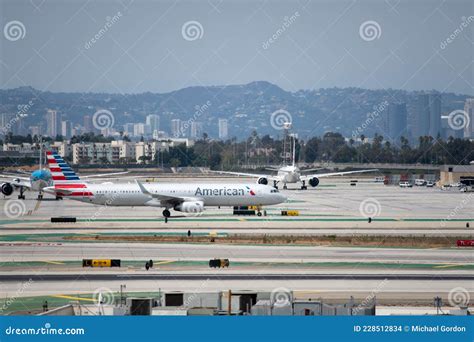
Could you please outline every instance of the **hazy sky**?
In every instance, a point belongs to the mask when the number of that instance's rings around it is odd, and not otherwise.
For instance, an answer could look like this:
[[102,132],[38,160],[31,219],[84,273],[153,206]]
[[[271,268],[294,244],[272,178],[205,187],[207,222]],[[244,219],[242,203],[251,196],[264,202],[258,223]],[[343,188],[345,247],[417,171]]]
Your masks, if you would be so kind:
[[[474,94],[474,16],[474,2],[470,0],[439,0],[287,1],[164,1],[96,0],[92,1],[0,0],[0,82],[1,89],[29,85],[42,90],[133,93],[149,91],[165,92],[189,86],[239,84],[260,80],[270,81],[287,90],[312,89],[323,87],[344,87],[422,89]],[[191,21],[189,32],[182,26]]]

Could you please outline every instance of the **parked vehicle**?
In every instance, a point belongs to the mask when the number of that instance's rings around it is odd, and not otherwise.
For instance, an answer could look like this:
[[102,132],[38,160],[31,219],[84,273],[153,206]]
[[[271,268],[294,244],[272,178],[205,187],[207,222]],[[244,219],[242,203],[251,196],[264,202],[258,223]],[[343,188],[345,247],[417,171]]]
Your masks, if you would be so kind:
[[434,187],[435,183],[431,181],[428,181],[426,184],[427,187]]
[[425,186],[427,185],[427,181],[424,179],[416,179],[415,181],[415,185],[418,186]]
[[399,181],[399,186],[402,188],[410,188],[414,186],[409,182],[407,181],[401,181],[400,183]]

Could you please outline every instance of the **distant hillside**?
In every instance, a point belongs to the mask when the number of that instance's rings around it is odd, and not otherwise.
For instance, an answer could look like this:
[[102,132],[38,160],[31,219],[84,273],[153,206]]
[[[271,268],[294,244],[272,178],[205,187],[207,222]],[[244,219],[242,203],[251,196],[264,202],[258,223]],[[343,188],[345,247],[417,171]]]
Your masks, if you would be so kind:
[[[44,121],[44,114],[48,108],[57,109],[64,118],[82,125],[84,115],[93,115],[97,109],[107,109],[114,113],[116,130],[121,130],[122,125],[129,122],[143,122],[147,114],[160,114],[161,129],[169,132],[171,119],[189,120],[194,116],[196,108],[210,102],[209,109],[197,116],[196,121],[203,122],[203,131],[216,137],[218,129],[217,118],[227,118],[229,122],[229,136],[241,139],[255,130],[260,134],[279,135],[282,131],[275,130],[270,123],[271,114],[275,111],[283,109],[291,114],[295,130],[303,138],[322,134],[328,131],[338,132],[349,137],[352,131],[364,121],[370,112],[384,101],[393,102],[406,102],[410,113],[412,109],[411,104],[419,92],[410,92],[390,89],[380,90],[371,90],[356,88],[330,88],[314,90],[302,90],[295,92],[288,92],[271,83],[260,81],[242,85],[216,86],[202,86],[190,87],[163,94],[148,93],[134,94],[76,93],[62,93],[42,92],[29,87],[6,90],[0,90],[0,113],[16,113],[19,105],[25,104],[32,99],[34,104],[29,111],[30,115],[25,120],[25,127]],[[468,96],[442,92],[442,111],[447,113],[455,109],[461,109],[465,100]],[[372,124],[363,132],[367,137],[381,131],[376,124]]]

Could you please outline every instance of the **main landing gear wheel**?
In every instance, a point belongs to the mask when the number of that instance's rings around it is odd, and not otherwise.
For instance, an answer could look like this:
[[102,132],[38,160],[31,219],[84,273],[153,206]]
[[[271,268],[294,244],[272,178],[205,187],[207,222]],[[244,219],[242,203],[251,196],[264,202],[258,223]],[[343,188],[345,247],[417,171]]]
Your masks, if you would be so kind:
[[273,183],[273,187],[276,189],[278,189],[277,183],[279,182],[275,181]]
[[287,190],[287,186],[286,183],[283,187],[284,190]]
[[170,211],[168,209],[164,209],[166,210],[163,210],[163,215],[165,218],[169,218],[171,215]]
[[301,190],[307,190],[307,185],[306,187],[304,180],[302,183]]
[[261,217],[262,215],[263,214],[259,211],[257,214],[257,216]]
[[20,187],[20,194],[18,195],[18,199],[21,200],[25,200],[25,194],[24,196],[25,189],[24,187]]

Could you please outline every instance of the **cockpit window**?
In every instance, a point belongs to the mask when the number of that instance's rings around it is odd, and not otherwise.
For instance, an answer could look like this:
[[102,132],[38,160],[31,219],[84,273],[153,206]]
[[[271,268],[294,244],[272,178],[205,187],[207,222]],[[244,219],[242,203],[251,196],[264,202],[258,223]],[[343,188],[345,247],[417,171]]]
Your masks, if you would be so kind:
[[277,189],[273,189],[272,188],[271,193],[277,193],[280,191]]

